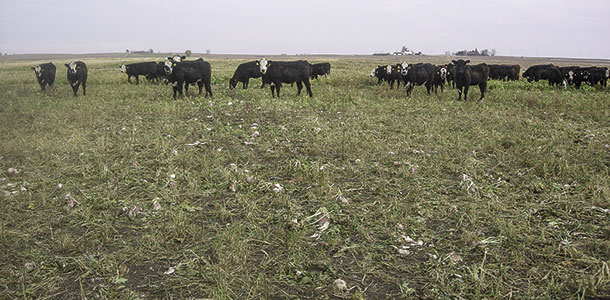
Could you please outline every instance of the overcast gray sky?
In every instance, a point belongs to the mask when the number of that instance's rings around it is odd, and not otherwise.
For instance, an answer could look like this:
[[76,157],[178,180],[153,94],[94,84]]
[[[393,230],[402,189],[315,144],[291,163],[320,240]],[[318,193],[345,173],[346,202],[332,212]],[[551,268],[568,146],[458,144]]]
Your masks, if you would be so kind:
[[496,48],[498,55],[610,58],[610,0],[444,0],[425,1],[403,0],[333,0],[205,1],[183,0],[173,1],[147,0],[60,0],[56,1],[0,0],[0,52],[15,53],[68,53],[123,52],[127,49],[182,52],[188,49],[197,52],[248,54],[295,54],[299,53],[350,54],[369,54],[380,51],[398,51],[403,44],[413,50],[431,54],[475,48]]

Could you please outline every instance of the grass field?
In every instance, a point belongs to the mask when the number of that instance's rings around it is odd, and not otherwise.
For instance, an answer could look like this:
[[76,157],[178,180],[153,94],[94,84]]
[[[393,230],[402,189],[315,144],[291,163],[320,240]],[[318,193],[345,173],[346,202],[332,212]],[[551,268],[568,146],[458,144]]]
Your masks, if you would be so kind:
[[260,79],[251,80],[249,90],[228,90],[228,81],[237,65],[246,59],[208,59],[212,66],[214,98],[188,97],[173,100],[170,85],[129,84],[118,67],[124,60],[117,58],[90,58],[87,96],[72,97],[63,61],[55,60],[57,76],[55,90],[43,94],[30,67],[46,61],[0,60],[0,299],[578,299],[610,297],[610,91],[590,87],[582,90],[550,88],[543,83],[490,82],[487,100],[478,102],[479,88],[472,88],[468,102],[456,102],[457,91],[448,89],[441,95],[426,96],[424,87],[416,87],[411,98],[406,98],[404,88],[390,90],[367,76],[381,60],[332,58],[331,76],[312,83],[314,97],[296,96],[296,87],[283,86],[281,99],[272,99],[268,89],[258,89]]

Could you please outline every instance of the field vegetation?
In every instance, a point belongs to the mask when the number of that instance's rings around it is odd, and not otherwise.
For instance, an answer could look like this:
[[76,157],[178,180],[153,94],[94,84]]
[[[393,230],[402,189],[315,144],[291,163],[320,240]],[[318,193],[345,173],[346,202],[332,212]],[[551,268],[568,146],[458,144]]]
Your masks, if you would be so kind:
[[31,67],[48,60],[0,61],[0,298],[7,299],[577,299],[610,298],[610,92],[601,88],[567,89],[547,87],[546,83],[490,82],[486,100],[478,102],[479,90],[472,87],[468,102],[457,102],[457,92],[446,87],[444,94],[427,96],[423,87],[417,87],[409,99],[403,87],[392,90],[369,77],[370,70],[384,61],[330,57],[309,62],[331,61],[331,76],[312,82],[314,97],[296,96],[296,87],[283,86],[281,99],[272,99],[268,88],[259,89],[260,79],[251,80],[249,90],[229,90],[228,81],[238,64],[248,59],[206,59],[211,63],[213,98],[198,97],[192,87],[190,96],[173,100],[170,86],[146,83],[130,84],[118,68],[125,60],[114,58],[83,58],[90,68],[86,96],[72,97],[63,61],[53,61],[58,68],[54,91],[41,92]]

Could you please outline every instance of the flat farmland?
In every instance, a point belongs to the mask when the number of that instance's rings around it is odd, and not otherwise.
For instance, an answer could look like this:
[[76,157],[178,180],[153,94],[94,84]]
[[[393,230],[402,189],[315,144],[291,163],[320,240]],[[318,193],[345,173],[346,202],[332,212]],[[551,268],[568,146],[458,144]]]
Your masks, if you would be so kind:
[[[160,59],[164,57],[108,55],[78,56],[26,55],[0,58],[0,298],[7,299],[581,299],[610,298],[610,88],[584,86],[581,90],[550,87],[545,83],[489,81],[486,99],[478,102],[479,88],[470,88],[469,101],[457,101],[457,91],[446,86],[444,93],[427,95],[424,87],[416,87],[408,99],[403,86],[390,90],[387,84],[380,85],[368,75],[375,66],[402,61],[448,63],[453,57],[273,56],[271,60],[305,60],[332,63],[331,75],[312,81],[313,98],[296,95],[296,87],[282,86],[282,98],[272,98],[269,88],[259,89],[260,79],[251,79],[249,89],[229,89],[228,82],[237,66],[255,56],[204,55],[212,67],[212,98],[199,97],[191,86],[190,95],[173,100],[171,86],[147,83],[130,84],[118,68],[123,63]],[[496,57],[472,62],[519,64],[522,70],[536,63],[610,66],[608,60],[587,60]],[[72,97],[64,64],[75,57],[88,64],[87,96]],[[55,88],[42,93],[31,67],[50,60],[57,66]]]

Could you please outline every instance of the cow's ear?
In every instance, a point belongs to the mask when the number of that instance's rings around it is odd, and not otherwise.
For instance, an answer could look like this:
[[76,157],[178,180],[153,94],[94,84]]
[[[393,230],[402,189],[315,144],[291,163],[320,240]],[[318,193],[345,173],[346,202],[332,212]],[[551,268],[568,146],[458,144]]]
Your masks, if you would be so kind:
[[465,63],[466,64],[470,63],[470,60],[466,60]]
[[452,60],[453,63],[456,64],[457,64],[457,61],[456,60]]
[[257,60],[256,65],[259,66],[259,62]]

